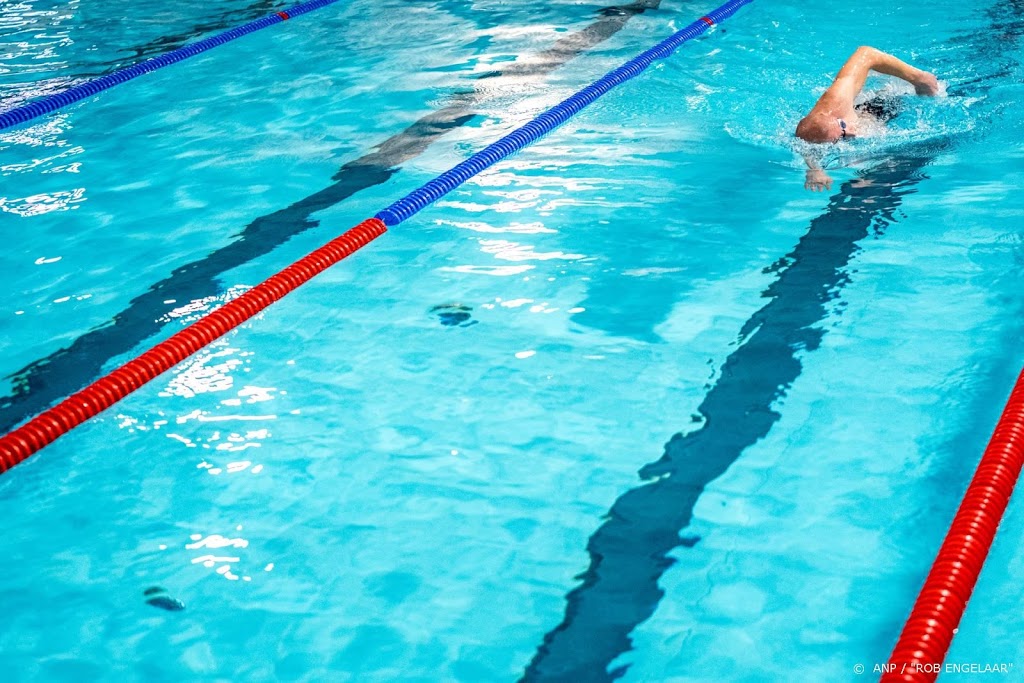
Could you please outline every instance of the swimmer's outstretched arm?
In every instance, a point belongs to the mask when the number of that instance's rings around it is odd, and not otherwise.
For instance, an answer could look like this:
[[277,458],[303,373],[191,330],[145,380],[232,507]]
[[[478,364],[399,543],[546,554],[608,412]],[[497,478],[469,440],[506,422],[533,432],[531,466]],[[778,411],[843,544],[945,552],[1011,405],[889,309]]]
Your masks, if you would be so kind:
[[933,74],[914,67],[889,54],[869,46],[862,46],[857,49],[841,69],[826,95],[831,94],[833,98],[841,99],[846,106],[852,107],[854,100],[860,92],[870,71],[897,77],[912,84],[919,95],[938,95],[938,82]]
[[918,95],[936,96],[939,91],[937,78],[933,74],[914,67],[885,52],[869,47],[872,57],[871,69],[877,72],[898,77],[914,85]]

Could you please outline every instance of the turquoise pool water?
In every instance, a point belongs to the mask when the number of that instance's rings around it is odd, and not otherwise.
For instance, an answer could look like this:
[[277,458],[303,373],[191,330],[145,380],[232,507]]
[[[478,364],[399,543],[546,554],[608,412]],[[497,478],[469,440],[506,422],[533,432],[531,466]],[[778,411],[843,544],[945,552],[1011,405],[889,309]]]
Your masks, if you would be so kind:
[[[5,680],[398,680],[853,681],[887,657],[1021,364],[1022,184],[1021,55],[1024,5],[972,1],[935,11],[873,0],[851,7],[757,0],[721,27],[607,96],[547,138],[478,177],[177,368],[0,478],[6,573],[0,585]],[[354,0],[255,34],[16,130],[0,132],[0,265],[10,290],[0,307],[0,420],[7,429],[263,279],[712,8],[712,4],[650,1],[615,12],[598,3],[407,2]],[[284,6],[274,2],[101,4],[11,2],[0,20],[3,108]],[[889,135],[831,151],[833,193],[807,193],[790,132],[847,54],[867,42],[938,73],[950,96],[908,101]],[[1013,503],[948,659],[1024,666],[1017,595],[1024,513]],[[170,612],[145,603],[153,586],[186,608]]]

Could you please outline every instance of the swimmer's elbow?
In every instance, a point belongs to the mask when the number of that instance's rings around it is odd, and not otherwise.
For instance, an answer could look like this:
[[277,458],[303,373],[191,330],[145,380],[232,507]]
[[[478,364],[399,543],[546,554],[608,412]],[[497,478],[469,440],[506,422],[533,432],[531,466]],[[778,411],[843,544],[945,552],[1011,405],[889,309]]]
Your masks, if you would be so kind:
[[873,63],[887,54],[871,46],[863,45],[857,48],[854,54],[854,56]]

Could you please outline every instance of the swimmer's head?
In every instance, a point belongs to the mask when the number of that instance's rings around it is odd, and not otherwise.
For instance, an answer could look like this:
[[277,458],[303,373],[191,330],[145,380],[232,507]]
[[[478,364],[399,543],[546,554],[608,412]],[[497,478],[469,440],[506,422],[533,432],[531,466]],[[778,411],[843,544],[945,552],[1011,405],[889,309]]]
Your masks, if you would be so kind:
[[845,121],[824,113],[813,112],[800,121],[796,130],[796,136],[808,142],[815,143],[828,143],[855,137],[855,132],[852,126]]

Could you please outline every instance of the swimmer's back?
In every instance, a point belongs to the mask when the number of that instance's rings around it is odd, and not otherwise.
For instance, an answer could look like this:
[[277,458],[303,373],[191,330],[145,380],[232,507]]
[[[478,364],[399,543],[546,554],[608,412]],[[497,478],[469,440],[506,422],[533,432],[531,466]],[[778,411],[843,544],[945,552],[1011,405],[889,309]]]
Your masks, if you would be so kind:
[[906,106],[902,98],[898,96],[890,96],[876,95],[866,101],[855,105],[855,110],[860,114],[867,114],[877,119],[883,123],[887,123],[893,119],[901,113]]

